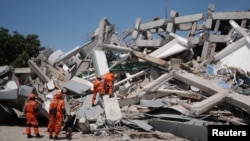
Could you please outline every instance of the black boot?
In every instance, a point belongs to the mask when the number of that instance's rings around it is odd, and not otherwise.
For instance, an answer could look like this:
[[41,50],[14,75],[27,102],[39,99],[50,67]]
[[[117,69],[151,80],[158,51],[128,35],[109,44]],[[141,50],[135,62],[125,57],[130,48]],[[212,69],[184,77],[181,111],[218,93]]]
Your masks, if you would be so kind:
[[36,138],[41,138],[44,137],[39,134],[36,134]]
[[54,140],[57,140],[59,138],[56,136],[54,136]]
[[53,139],[53,136],[51,135],[50,134],[49,139]]
[[27,138],[32,138],[33,136],[31,134],[27,134]]

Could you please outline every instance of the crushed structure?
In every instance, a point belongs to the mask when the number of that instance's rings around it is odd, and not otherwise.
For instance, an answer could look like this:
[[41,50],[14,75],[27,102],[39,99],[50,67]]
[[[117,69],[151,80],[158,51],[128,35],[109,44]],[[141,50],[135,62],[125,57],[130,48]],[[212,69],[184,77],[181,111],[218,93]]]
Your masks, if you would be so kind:
[[[106,17],[101,20],[90,41],[73,49],[65,54],[61,50],[53,51],[49,49],[44,50],[40,55],[28,61],[29,68],[14,68],[7,66],[0,66],[0,80],[1,87],[0,91],[1,107],[0,111],[4,114],[0,121],[7,120],[17,108],[20,112],[29,92],[34,92],[38,98],[43,116],[48,117],[48,106],[56,90],[60,89],[67,92],[64,98],[66,105],[66,115],[64,127],[65,132],[68,128],[75,128],[86,134],[103,135],[117,133],[122,137],[127,136],[131,138],[143,138],[152,137],[171,140],[180,139],[198,140],[207,141],[207,125],[248,125],[250,120],[250,73],[249,63],[250,55],[250,38],[249,34],[250,22],[250,11],[234,12],[214,12],[214,4],[209,4],[208,12],[182,16],[176,11],[172,10],[168,19],[156,18],[148,22],[144,22],[138,17],[135,22],[135,27],[128,29],[118,36],[114,25],[109,22]],[[111,70],[119,76],[114,85],[114,98],[104,97],[103,103],[98,103],[95,107],[91,107],[92,83],[96,75],[103,76]],[[186,33],[185,37],[178,35],[181,33]]]

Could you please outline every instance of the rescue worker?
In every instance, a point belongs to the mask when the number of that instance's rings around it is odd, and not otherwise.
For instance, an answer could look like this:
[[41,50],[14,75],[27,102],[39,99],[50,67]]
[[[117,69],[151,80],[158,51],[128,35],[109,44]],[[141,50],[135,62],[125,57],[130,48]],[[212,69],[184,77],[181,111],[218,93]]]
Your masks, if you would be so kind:
[[104,85],[105,93],[108,93],[110,97],[113,97],[113,87],[114,79],[116,78],[116,74],[115,74],[111,72],[110,72],[106,74],[104,78]]
[[96,79],[93,83],[93,89],[92,93],[93,92],[92,99],[91,103],[92,101],[92,106],[94,106],[97,94],[98,93],[102,95],[105,93],[104,90],[104,89],[101,76],[96,76]]
[[35,128],[34,129],[34,133],[36,136],[36,138],[40,138],[43,137],[39,134],[39,130],[38,126],[39,126],[37,118],[39,110],[38,108],[38,104],[35,99],[35,94],[31,93],[28,97],[28,101],[25,103],[25,107],[26,123],[26,132],[27,138],[32,138],[33,136],[31,134],[31,127]]
[[[53,139],[53,132],[55,132],[56,115],[56,111],[54,110],[53,112],[52,108],[53,106],[57,104],[57,100],[56,100],[57,98],[56,99],[56,94],[54,95],[49,107],[49,118],[48,127],[48,131],[50,135],[49,138],[52,139]],[[56,104],[55,103],[56,101]]]
[[[58,136],[61,130],[62,126],[63,118],[65,114],[65,104],[63,98],[62,100],[62,95],[61,91],[57,91],[54,96],[54,98],[51,102],[49,108],[49,122],[48,126],[49,134],[50,135],[49,138],[52,139],[58,139]],[[54,137],[53,135],[54,132]]]

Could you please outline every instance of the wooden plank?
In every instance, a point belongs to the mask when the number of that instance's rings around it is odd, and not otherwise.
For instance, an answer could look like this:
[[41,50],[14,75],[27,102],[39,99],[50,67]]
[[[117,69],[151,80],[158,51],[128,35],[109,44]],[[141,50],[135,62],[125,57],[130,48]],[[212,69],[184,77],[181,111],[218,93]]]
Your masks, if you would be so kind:
[[134,52],[134,55],[137,56],[137,57],[147,61],[152,62],[158,64],[162,66],[166,66],[167,65],[167,61],[160,59],[147,55],[140,52]]

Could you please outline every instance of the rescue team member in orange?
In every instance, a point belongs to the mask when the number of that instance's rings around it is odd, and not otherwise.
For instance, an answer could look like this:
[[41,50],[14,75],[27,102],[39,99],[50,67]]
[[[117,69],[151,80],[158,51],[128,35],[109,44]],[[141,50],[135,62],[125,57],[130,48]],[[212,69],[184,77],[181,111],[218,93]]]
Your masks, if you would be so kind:
[[32,125],[34,129],[34,133],[36,136],[36,138],[40,138],[42,137],[39,133],[38,123],[37,116],[39,111],[38,106],[38,104],[35,99],[35,94],[31,93],[28,97],[28,101],[25,104],[26,123],[26,130],[27,138],[32,138],[33,136],[31,134],[31,129]]
[[[56,106],[53,105],[57,105],[56,94],[55,94],[52,101],[51,102],[49,108],[49,118],[48,127],[48,131],[50,135],[49,138],[52,139],[53,139],[53,132],[55,132],[56,115],[56,110],[55,112]],[[54,109],[51,107],[55,107]]]
[[[49,123],[48,125],[50,137],[48,138],[53,139],[58,139],[58,136],[61,130],[62,126],[63,117],[64,117],[66,111],[65,110],[65,104],[63,98],[62,100],[62,95],[61,91],[57,91],[55,94],[54,99],[51,101],[49,109]],[[54,136],[53,138],[53,134],[54,132]]]
[[110,72],[106,74],[104,78],[104,86],[105,92],[109,94],[110,97],[113,97],[113,84],[115,77],[116,79],[116,74],[114,74],[111,72]]
[[102,80],[101,76],[96,76],[96,79],[93,83],[93,89],[92,93],[93,91],[92,100],[92,106],[94,106],[96,98],[97,93],[102,94],[102,96],[105,92],[104,91],[103,83],[102,85]]

